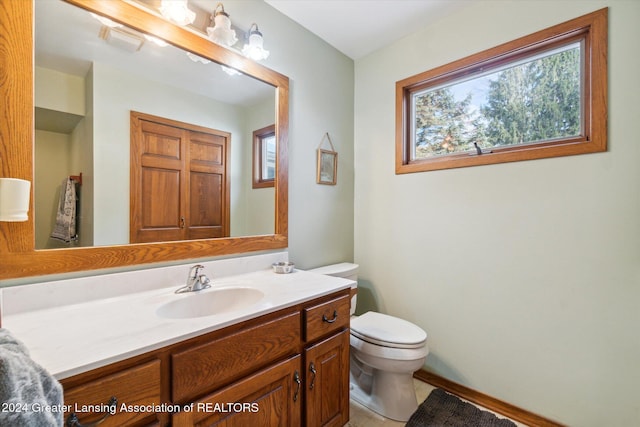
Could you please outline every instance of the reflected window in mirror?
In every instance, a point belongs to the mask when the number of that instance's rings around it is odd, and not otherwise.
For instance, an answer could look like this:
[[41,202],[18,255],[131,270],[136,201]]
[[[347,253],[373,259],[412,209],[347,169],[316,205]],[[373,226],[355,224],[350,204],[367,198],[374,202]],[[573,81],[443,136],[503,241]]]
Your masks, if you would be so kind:
[[260,188],[273,187],[275,181],[276,159],[276,144],[275,125],[271,125],[255,131],[254,130],[253,135],[254,144],[253,147],[253,188]]

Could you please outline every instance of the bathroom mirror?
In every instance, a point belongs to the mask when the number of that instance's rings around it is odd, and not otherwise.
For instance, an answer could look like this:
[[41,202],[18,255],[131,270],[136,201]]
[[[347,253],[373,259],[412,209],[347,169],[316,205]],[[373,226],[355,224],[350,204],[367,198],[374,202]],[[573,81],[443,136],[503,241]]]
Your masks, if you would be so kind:
[[[157,15],[127,2],[84,0],[67,0],[67,2],[130,27],[140,32],[158,37],[176,47],[240,72],[274,88],[277,153],[274,220],[274,233],[270,234],[210,239],[79,248],[36,250],[34,245],[33,192],[29,220],[25,222],[0,222],[0,280],[15,278],[163,262],[168,262],[265,250],[287,248],[287,191],[288,83],[288,78],[253,61],[247,59],[238,53],[214,44],[196,32],[172,24]],[[32,2],[4,2],[0,8],[0,50],[3,82],[0,95],[5,102],[0,107],[0,176],[33,180],[34,105],[33,101],[34,63],[33,28],[34,6]]]
[[[130,153],[130,112],[134,111],[230,134],[228,143],[229,161],[222,173],[212,177],[229,183],[229,195],[216,204],[211,196],[210,218],[224,221],[227,236],[274,234],[275,197],[273,189],[253,189],[249,184],[252,171],[252,132],[275,123],[275,88],[271,85],[242,74],[229,73],[219,64],[191,55],[174,46],[152,39],[128,27],[107,25],[85,10],[59,0],[35,2],[35,165],[34,188],[35,248],[40,249],[83,246],[101,246],[134,243],[130,238]],[[76,221],[77,238],[67,243],[49,237],[55,225],[63,178],[80,174],[86,178],[73,189],[79,193]],[[180,228],[177,214],[173,226],[163,225],[172,234]],[[144,241],[177,240],[168,236]],[[224,211],[220,218],[216,215],[216,208]],[[169,202],[163,196],[160,208]]]

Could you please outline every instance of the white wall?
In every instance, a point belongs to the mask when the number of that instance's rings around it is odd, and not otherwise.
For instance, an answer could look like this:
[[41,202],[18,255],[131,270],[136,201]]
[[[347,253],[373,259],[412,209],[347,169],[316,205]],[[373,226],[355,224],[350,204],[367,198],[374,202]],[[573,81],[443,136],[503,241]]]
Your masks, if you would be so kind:
[[[639,87],[637,79],[640,1],[541,1],[476,1],[429,27],[355,63],[355,261],[361,265],[361,289],[366,305],[412,320],[428,332],[430,351],[426,368],[449,379],[547,417],[575,426],[640,425],[640,402],[637,398],[637,385],[640,381],[640,190],[639,153],[637,131]],[[403,175],[394,175],[394,85],[396,81],[609,5],[609,150],[605,153]]]
[[85,77],[85,81],[86,111],[85,118],[77,127],[74,131],[73,137],[79,140],[78,144],[83,144],[79,155],[76,161],[78,166],[75,170],[74,174],[81,172],[83,173],[83,183],[80,189],[79,228],[79,242],[80,246],[92,246],[94,243],[94,174],[94,166],[93,129],[94,113],[93,109],[94,100],[92,87],[94,81],[92,71],[89,71]]
[[[252,235],[273,234],[275,229],[275,187],[259,188],[253,188],[253,158],[254,154],[252,149],[247,149],[244,155],[244,163],[249,166],[248,173],[244,174],[242,183],[246,206],[244,210],[246,217],[242,222],[246,226],[239,235]],[[255,131],[274,124],[275,114],[275,103],[271,100],[269,100],[245,109],[246,119],[247,124],[245,128],[246,141],[253,146],[253,132]]]
[[84,78],[41,67],[34,67],[34,102],[36,107],[44,108],[52,110],[64,112],[81,116],[85,116],[85,82]]

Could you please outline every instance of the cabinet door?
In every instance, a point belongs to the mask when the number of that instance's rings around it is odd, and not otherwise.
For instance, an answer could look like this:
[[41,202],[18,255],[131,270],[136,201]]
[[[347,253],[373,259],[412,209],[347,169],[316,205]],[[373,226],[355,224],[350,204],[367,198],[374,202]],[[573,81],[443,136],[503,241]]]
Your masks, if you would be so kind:
[[349,330],[347,329],[308,348],[305,353],[306,359],[306,423],[308,427],[323,426],[343,426],[349,421]]
[[301,362],[301,357],[298,355],[267,368],[206,397],[194,402],[192,410],[183,412],[173,415],[171,424],[176,427],[200,426],[237,427],[257,426],[264,427],[298,427],[301,422],[302,389]]

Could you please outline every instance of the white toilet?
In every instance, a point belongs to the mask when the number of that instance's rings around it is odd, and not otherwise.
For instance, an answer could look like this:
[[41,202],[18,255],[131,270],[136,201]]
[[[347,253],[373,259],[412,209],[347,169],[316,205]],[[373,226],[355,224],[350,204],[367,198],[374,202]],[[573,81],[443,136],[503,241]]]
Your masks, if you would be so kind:
[[[428,354],[426,331],[407,321],[391,316],[375,312],[368,312],[360,316],[354,316],[357,295],[351,300],[350,375],[351,398],[384,417],[399,421],[406,422],[415,411],[418,405],[412,378],[413,373],[422,367]],[[312,272],[351,279],[357,282],[358,264],[341,263],[310,270]]]

